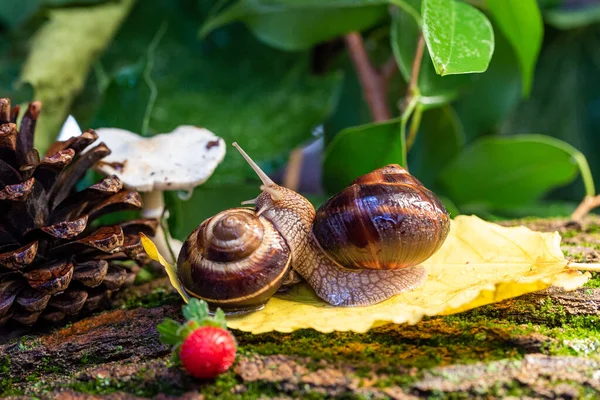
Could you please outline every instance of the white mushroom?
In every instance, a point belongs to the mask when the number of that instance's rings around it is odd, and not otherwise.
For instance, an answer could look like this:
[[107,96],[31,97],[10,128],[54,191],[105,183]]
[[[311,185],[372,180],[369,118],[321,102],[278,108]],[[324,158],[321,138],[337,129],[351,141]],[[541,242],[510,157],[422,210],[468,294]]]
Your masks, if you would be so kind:
[[[145,138],[126,130],[114,128],[100,128],[95,130],[99,136],[99,142],[103,142],[111,149],[111,154],[103,159],[96,169],[108,175],[117,175],[129,189],[136,190],[142,194],[144,205],[142,217],[160,219],[163,215],[165,206],[163,190],[177,190],[191,193],[193,189],[209,179],[215,169],[225,156],[226,148],[224,141],[207,129],[185,125],[178,127],[170,133],[160,134],[149,138]],[[172,263],[176,261],[171,255],[171,248],[176,258],[182,245],[180,241],[172,238],[159,227],[154,239],[158,249]],[[65,140],[69,137],[59,137],[60,140]]]

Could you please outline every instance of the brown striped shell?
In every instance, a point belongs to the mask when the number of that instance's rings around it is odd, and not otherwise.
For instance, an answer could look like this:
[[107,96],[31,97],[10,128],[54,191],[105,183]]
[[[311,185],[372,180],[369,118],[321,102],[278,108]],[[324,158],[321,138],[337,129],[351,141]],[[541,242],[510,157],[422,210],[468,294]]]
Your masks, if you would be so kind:
[[444,206],[435,194],[426,188],[403,168],[394,164],[373,171],[356,179],[350,186],[331,198],[318,209],[312,229],[314,235],[321,248],[326,252],[328,256],[344,267],[358,269],[399,269],[418,265],[427,259],[439,249],[448,235],[450,226],[450,218]]
[[195,229],[185,241],[178,258],[178,275],[183,287],[190,296],[205,300],[214,307],[219,307],[230,313],[239,311],[243,312],[262,308],[268,299],[278,290],[290,268],[290,249],[273,224],[263,217],[257,215],[255,211],[247,208],[233,208],[222,212],[208,219]]

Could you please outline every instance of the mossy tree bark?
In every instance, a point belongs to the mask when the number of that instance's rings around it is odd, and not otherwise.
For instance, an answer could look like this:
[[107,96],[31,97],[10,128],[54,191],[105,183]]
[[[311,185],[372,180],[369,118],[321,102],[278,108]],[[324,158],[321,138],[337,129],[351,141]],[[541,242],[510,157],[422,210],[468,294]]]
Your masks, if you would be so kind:
[[[180,320],[180,301],[164,277],[131,288],[115,297],[112,309],[63,326],[14,331],[0,331],[0,396],[19,398],[215,398],[283,398],[343,396],[353,398],[504,398],[508,396],[543,398],[600,398],[600,277],[596,275],[585,288],[567,293],[554,288],[452,316],[428,318],[416,325],[387,325],[364,334],[342,333],[321,334],[307,329],[289,334],[272,333],[259,335],[235,332],[239,345],[239,357],[233,369],[213,381],[203,382],[192,379],[170,362],[169,348],[159,342],[156,325],[168,316]],[[511,221],[546,231],[559,230],[563,235],[563,248],[569,257],[584,262],[600,259],[600,219],[590,218],[582,225],[569,225],[563,220]]]

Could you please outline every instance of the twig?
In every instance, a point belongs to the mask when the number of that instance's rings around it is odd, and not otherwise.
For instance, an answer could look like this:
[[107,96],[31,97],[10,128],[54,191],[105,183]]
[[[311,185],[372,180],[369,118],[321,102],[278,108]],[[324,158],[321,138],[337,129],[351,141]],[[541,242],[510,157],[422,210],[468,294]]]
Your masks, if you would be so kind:
[[288,188],[297,192],[299,187],[302,169],[303,157],[304,156],[302,147],[297,149],[293,150],[290,156],[288,164],[284,175],[283,180],[284,187]]
[[600,194],[595,196],[586,196],[583,201],[582,201],[571,215],[571,219],[575,221],[579,221],[583,219],[591,210],[597,207],[600,207]]
[[413,58],[413,63],[411,72],[411,76],[408,89],[409,91],[409,95],[417,88],[418,84],[418,79],[420,70],[421,62],[423,56],[424,48],[424,44],[425,44],[423,35],[421,33],[418,40],[414,60]]
[[388,120],[392,117],[387,103],[387,89],[384,81],[377,70],[373,66],[370,61],[364,45],[362,36],[357,32],[353,32],[345,35],[345,42],[358,75],[365,98],[373,119],[375,122]]
[[586,263],[578,263],[570,262],[566,265],[574,269],[588,271],[596,271],[600,272],[600,264]]

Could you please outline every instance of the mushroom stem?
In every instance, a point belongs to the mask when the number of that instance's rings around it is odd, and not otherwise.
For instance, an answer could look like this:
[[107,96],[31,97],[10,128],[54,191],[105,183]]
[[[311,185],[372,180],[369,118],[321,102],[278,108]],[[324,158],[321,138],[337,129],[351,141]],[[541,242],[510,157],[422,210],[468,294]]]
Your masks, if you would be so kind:
[[[168,212],[167,212],[163,223],[162,219],[165,208],[164,197],[162,191],[154,191],[150,192],[146,192],[142,194],[144,206],[142,213],[143,218],[152,218],[161,221],[157,229],[155,234],[152,238],[159,252],[168,262],[172,264],[176,262],[177,255],[182,247],[182,242],[171,237],[168,228],[167,219],[168,221]],[[163,224],[165,228],[163,230]]]
[[142,211],[142,216],[145,218],[153,218],[157,219],[161,218],[164,211],[165,206],[163,192],[161,191],[153,191],[149,192],[142,193],[144,207]]

